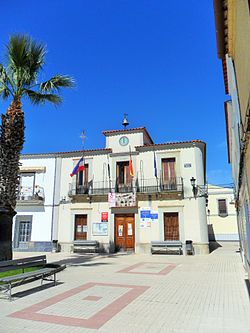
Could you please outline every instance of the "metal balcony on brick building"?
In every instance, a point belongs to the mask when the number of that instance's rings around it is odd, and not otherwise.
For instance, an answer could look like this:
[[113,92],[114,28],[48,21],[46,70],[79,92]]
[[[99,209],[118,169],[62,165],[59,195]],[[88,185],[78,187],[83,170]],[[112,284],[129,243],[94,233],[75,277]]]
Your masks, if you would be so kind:
[[130,193],[130,192],[150,194],[161,193],[183,193],[183,178],[179,177],[178,177],[163,181],[162,179],[151,178],[153,179],[135,179],[130,182],[123,184],[116,180],[105,181],[99,182],[95,182],[91,181],[82,185],[78,185],[74,183],[69,184],[69,197],[80,195],[93,195],[91,196],[100,195],[106,195],[111,192],[118,193]]

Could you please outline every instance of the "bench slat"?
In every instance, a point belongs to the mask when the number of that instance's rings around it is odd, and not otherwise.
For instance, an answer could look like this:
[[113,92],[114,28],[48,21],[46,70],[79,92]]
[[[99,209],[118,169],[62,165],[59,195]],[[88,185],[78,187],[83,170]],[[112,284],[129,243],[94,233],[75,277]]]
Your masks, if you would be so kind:
[[20,259],[18,259],[11,261],[12,260],[4,261],[0,262],[0,272],[3,272],[11,270],[22,269],[34,266],[45,266],[46,264],[46,256],[38,256],[32,258],[32,257]]
[[17,259],[4,261],[0,261],[0,267],[10,266],[17,265],[23,263],[25,263],[39,261],[37,262],[42,261],[46,262],[46,255],[43,255],[39,256],[32,257]]
[[174,241],[151,241],[151,251],[152,253],[157,252],[157,247],[159,252],[160,250],[160,249],[173,252],[174,251],[179,253],[180,255],[182,252],[182,246],[183,246],[182,242],[177,240],[172,240]]
[[20,280],[25,279],[29,277],[36,277],[48,274],[52,274],[51,273],[56,270],[53,268],[46,268],[39,270],[15,275],[3,278],[0,279],[0,282],[8,282]]

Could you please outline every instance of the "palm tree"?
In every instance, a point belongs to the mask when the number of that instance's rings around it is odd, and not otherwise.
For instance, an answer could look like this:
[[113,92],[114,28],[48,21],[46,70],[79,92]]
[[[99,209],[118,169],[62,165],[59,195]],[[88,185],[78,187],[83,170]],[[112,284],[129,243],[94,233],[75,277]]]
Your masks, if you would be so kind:
[[25,96],[35,105],[49,102],[56,105],[62,102],[60,95],[61,88],[68,88],[73,87],[74,83],[72,78],[68,76],[58,74],[44,82],[38,83],[39,75],[44,65],[46,50],[44,45],[36,42],[26,35],[12,35],[6,48],[6,64],[0,64],[0,97],[3,99],[11,99],[10,105],[5,114],[1,116],[2,120],[0,131],[0,260],[5,260],[12,259],[12,219],[15,214],[15,210],[19,181],[19,161],[20,155],[24,142],[24,114],[22,110],[22,100]]

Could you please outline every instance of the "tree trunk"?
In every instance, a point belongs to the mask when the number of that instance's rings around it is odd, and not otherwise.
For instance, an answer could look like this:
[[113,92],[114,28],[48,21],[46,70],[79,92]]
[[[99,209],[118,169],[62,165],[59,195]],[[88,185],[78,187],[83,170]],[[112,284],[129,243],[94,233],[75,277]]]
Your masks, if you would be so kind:
[[24,141],[24,115],[21,109],[21,103],[19,99],[14,99],[11,104],[6,113],[6,115],[2,115],[2,119],[0,141],[0,260],[12,259],[12,219],[15,214],[14,210],[16,205],[16,200],[19,187],[19,160]]
[[4,207],[0,207],[0,261],[5,260],[11,260],[12,258],[12,226],[13,216],[17,213],[13,210],[10,210]]

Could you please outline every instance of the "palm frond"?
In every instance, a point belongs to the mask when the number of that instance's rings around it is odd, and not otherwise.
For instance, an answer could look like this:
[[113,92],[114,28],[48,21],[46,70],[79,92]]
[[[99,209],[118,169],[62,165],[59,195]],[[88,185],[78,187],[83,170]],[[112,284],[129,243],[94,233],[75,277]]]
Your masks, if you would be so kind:
[[66,75],[62,75],[58,74],[59,75],[56,75],[50,79],[40,84],[40,89],[42,92],[55,91],[59,91],[61,87],[68,88],[72,88],[74,85],[74,81],[72,77]]
[[10,94],[9,90],[0,84],[0,98],[1,96],[3,100],[9,99],[7,98],[11,95]]
[[32,40],[33,39],[24,35],[12,35],[9,42],[7,46],[7,57],[10,71],[13,73],[13,78],[17,86],[29,85],[36,80],[38,74],[42,67],[44,63],[45,53],[45,46]]
[[27,54],[28,52],[30,40],[27,36],[23,35],[12,35],[9,42],[7,46],[7,56],[9,65],[12,70],[16,70],[18,68],[22,68],[27,66],[28,64]]
[[0,64],[0,81],[1,97],[5,98],[10,94],[15,98],[21,99],[22,95],[24,95],[30,98],[32,103],[38,104],[47,101],[56,104],[62,103],[59,94],[61,88],[70,88],[74,86],[74,80],[70,76],[57,74],[49,80],[42,83],[38,83],[38,76],[43,65],[44,64],[46,49],[44,45],[36,42],[31,38],[25,35],[12,35],[7,46],[7,60],[8,62],[6,67]]
[[26,84],[28,84],[35,80],[44,63],[45,58],[46,50],[45,46],[32,40],[30,40],[29,50],[28,54],[28,58],[29,66],[28,65],[30,77],[30,82],[26,82]]
[[43,93],[42,93],[27,89],[24,89],[24,93],[28,96],[31,102],[36,105],[40,104],[44,104],[45,102],[49,102],[56,105],[60,104],[62,101],[61,97],[55,94]]
[[8,97],[11,93],[13,96],[13,84],[11,79],[8,75],[7,71],[6,70],[2,64],[0,64],[0,88],[2,96],[4,99]]

